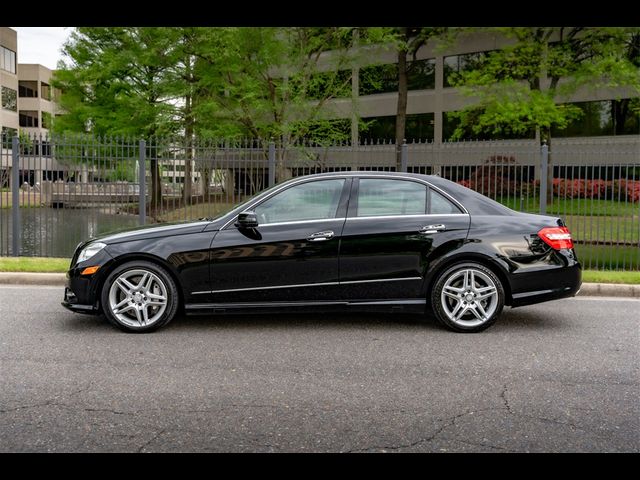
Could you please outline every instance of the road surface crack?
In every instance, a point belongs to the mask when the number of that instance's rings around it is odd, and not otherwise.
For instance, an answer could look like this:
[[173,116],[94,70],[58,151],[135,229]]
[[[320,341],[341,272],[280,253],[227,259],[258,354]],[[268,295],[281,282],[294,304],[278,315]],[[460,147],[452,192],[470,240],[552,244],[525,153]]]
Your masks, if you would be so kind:
[[137,450],[137,453],[142,453],[144,449],[159,437],[167,430],[163,428],[155,434]]

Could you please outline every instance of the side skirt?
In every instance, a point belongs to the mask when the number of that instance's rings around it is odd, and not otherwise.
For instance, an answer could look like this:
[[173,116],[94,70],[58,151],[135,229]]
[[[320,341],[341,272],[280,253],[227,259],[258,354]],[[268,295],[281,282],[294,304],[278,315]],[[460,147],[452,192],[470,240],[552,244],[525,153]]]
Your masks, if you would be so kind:
[[253,313],[283,311],[292,312],[315,310],[320,311],[393,311],[412,313],[424,313],[426,305],[426,300],[418,299],[402,299],[396,300],[330,301],[306,301],[284,302],[260,302],[238,303],[217,303],[185,304],[185,314],[202,314],[206,315],[215,314]]

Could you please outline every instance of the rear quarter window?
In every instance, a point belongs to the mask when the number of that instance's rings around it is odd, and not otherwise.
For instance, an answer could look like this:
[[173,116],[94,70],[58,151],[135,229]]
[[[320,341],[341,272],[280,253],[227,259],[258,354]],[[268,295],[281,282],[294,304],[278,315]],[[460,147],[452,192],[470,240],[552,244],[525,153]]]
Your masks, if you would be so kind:
[[429,214],[456,214],[463,213],[457,206],[443,195],[436,191],[432,188],[429,188],[429,199],[428,203],[429,207]]

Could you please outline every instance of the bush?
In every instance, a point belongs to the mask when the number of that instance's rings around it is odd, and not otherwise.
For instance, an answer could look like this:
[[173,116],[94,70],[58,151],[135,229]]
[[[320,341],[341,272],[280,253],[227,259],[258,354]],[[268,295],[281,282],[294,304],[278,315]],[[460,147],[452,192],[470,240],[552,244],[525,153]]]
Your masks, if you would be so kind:
[[[640,202],[640,181],[622,179],[610,181],[598,179],[591,180],[585,179],[572,179],[554,178],[552,183],[554,196],[558,198],[568,198],[603,199],[618,201]],[[475,174],[468,180],[461,180],[457,183],[492,198],[503,196],[522,195],[529,198],[539,196],[540,192],[540,181],[523,182],[502,176],[492,176],[497,169],[493,167],[488,168],[482,167],[479,174]]]

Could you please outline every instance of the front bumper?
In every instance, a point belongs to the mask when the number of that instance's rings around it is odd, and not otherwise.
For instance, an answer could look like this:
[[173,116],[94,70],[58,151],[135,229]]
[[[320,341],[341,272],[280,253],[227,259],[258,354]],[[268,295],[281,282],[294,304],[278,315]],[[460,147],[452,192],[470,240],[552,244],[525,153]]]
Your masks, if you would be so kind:
[[[109,265],[114,259],[103,249],[88,260],[73,266],[66,274],[66,282],[63,301],[61,303],[62,306],[74,312],[89,314],[95,314],[100,313],[100,292],[103,281],[108,272]],[[94,275],[81,275],[81,273],[87,266],[99,266],[101,267]]]

